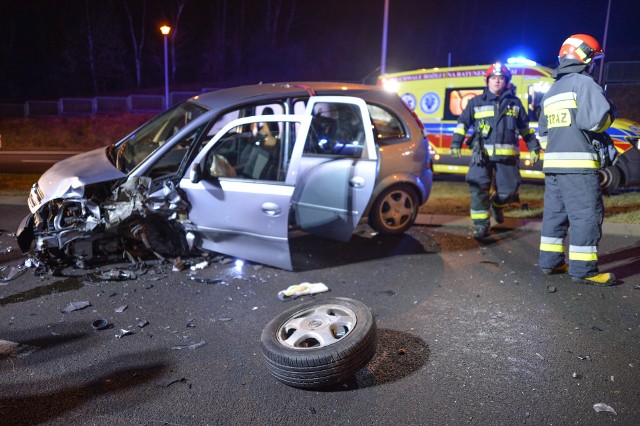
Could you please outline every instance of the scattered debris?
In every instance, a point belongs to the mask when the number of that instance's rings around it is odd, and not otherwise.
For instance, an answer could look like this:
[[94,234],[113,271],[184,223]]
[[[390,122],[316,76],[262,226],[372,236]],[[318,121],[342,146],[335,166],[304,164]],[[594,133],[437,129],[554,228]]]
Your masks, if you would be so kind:
[[38,347],[15,342],[8,341],[0,339],[0,358],[9,357],[20,357],[28,355],[38,349]]
[[578,359],[582,360],[586,360],[590,361],[591,359],[589,355],[585,356],[577,356]]
[[150,324],[149,323],[149,322],[145,320],[139,320],[138,324],[136,325],[140,328],[143,328]]
[[307,295],[321,293],[329,291],[329,288],[325,284],[321,283],[313,283],[305,282],[300,284],[291,286],[286,289],[279,292],[277,297],[283,300],[294,299],[303,295]]
[[617,415],[617,413],[613,408],[606,404],[602,403],[597,403],[593,405],[594,410],[597,412],[602,412],[604,411],[614,413],[612,414]]
[[156,384],[156,387],[161,387],[166,388],[176,383],[181,383],[186,382],[186,378],[182,377],[184,378],[176,379],[169,379],[161,381]]
[[77,302],[72,302],[61,312],[65,313],[69,313],[74,311],[83,309],[89,306],[91,306],[91,303],[87,301],[75,301]]
[[174,261],[173,263],[172,270],[174,272],[178,272],[184,270],[186,266],[184,262],[182,261],[181,257],[177,257]]
[[203,346],[207,344],[204,340],[199,342],[186,345],[175,345],[170,348],[172,349],[179,350],[184,349],[188,349],[193,350]]
[[228,285],[228,284],[224,279],[216,278],[205,278],[193,276],[190,277],[190,279],[200,283],[211,284],[217,284]]
[[[26,270],[22,268],[18,267],[11,267],[7,276],[0,277],[0,282],[7,282],[12,280],[23,274]],[[6,285],[4,284],[0,284],[1,285]]]
[[220,317],[222,318],[218,318],[218,321],[225,322],[233,320],[231,319],[233,318],[225,317]]
[[128,305],[124,305],[122,306],[121,306],[115,309],[116,314],[117,313],[121,313],[125,311],[127,309]]
[[556,287],[552,286],[547,286],[547,288],[546,288],[548,293],[555,293],[556,291]]
[[582,375],[581,375],[576,372],[575,371],[572,375],[572,377],[578,379],[582,379]]
[[116,338],[121,338],[127,335],[133,334],[134,333],[132,330],[120,329],[120,333],[115,335]]
[[200,270],[206,268],[209,264],[209,262],[205,260],[206,261],[203,261],[191,266],[190,269],[193,271]]
[[103,281],[118,281],[133,280],[137,278],[136,273],[130,270],[114,269],[110,270],[105,272],[92,274],[88,274],[88,275]]
[[103,319],[98,319],[93,322],[91,326],[95,330],[102,330],[110,328],[110,325],[107,320]]

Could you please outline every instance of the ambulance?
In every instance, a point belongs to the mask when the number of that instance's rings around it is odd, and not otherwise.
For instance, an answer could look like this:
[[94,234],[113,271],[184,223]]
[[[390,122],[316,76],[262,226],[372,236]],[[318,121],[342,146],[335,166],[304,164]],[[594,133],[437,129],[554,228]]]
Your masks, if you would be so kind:
[[[451,157],[450,146],[457,119],[471,98],[482,93],[485,88],[485,72],[491,65],[477,65],[442,68],[420,69],[416,70],[384,74],[379,77],[378,84],[389,90],[397,93],[422,121],[432,149],[433,173],[466,174],[472,152],[463,145],[461,158]],[[640,185],[640,123],[619,117],[607,131],[611,137],[620,155],[618,163],[599,172],[604,193],[613,193],[619,186]],[[542,98],[553,82],[552,69],[524,59],[510,59],[507,63],[512,73],[511,86],[527,110],[530,120],[530,126],[537,130]],[[532,166],[525,142],[520,137],[520,173],[524,179],[544,179],[541,161]]]

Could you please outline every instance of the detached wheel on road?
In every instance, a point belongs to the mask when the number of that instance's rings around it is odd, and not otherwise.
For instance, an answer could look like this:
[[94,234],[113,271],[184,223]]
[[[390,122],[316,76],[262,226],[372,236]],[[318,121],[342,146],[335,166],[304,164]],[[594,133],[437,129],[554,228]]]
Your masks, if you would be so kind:
[[372,228],[383,234],[391,235],[403,233],[412,226],[415,221],[418,211],[418,198],[414,189],[410,186],[406,184],[399,184],[388,188],[381,193],[376,199],[372,206],[369,216],[369,223]]
[[377,342],[377,328],[375,320],[369,308],[360,301],[346,298],[332,298],[319,302],[311,302],[286,310],[269,322],[263,331],[261,338],[262,350],[268,370],[276,379],[290,386],[300,388],[322,388],[342,382],[352,376],[369,362],[375,353]]
[[612,194],[619,186],[622,180],[622,172],[618,167],[614,165],[601,170],[599,170],[599,174],[601,189],[604,194]]

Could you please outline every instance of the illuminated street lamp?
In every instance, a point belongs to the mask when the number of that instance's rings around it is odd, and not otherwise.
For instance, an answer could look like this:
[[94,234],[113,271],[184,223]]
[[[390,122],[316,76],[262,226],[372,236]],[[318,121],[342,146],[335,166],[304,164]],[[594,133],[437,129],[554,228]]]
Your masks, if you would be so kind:
[[165,85],[165,110],[169,108],[169,88],[168,65],[168,36],[172,28],[166,25],[160,26],[160,30],[164,37],[164,51]]

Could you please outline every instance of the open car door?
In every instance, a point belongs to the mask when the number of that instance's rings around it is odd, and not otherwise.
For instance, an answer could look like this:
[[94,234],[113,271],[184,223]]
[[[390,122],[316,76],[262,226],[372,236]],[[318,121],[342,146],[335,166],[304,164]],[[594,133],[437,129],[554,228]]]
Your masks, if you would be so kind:
[[[297,223],[304,231],[345,241],[349,238],[360,219],[372,193],[377,171],[377,158],[371,126],[365,102],[358,98],[336,96],[332,97],[311,97],[303,114],[258,116],[237,119],[223,127],[206,145],[191,164],[189,175],[181,180],[180,185],[190,203],[189,218],[200,248],[285,269],[292,269],[288,238],[290,210],[293,205]],[[269,124],[269,132],[260,130],[265,124]]]
[[378,157],[374,140],[370,116],[365,101],[359,98],[336,96],[320,96],[310,98],[305,112],[305,125],[299,136],[305,138],[304,144],[296,143],[295,149],[303,151],[299,154],[294,151],[294,158],[299,164],[291,163],[298,171],[292,203],[297,225],[303,230],[309,233],[343,241],[349,240],[355,228],[358,224],[370,200],[375,184],[378,168]]

